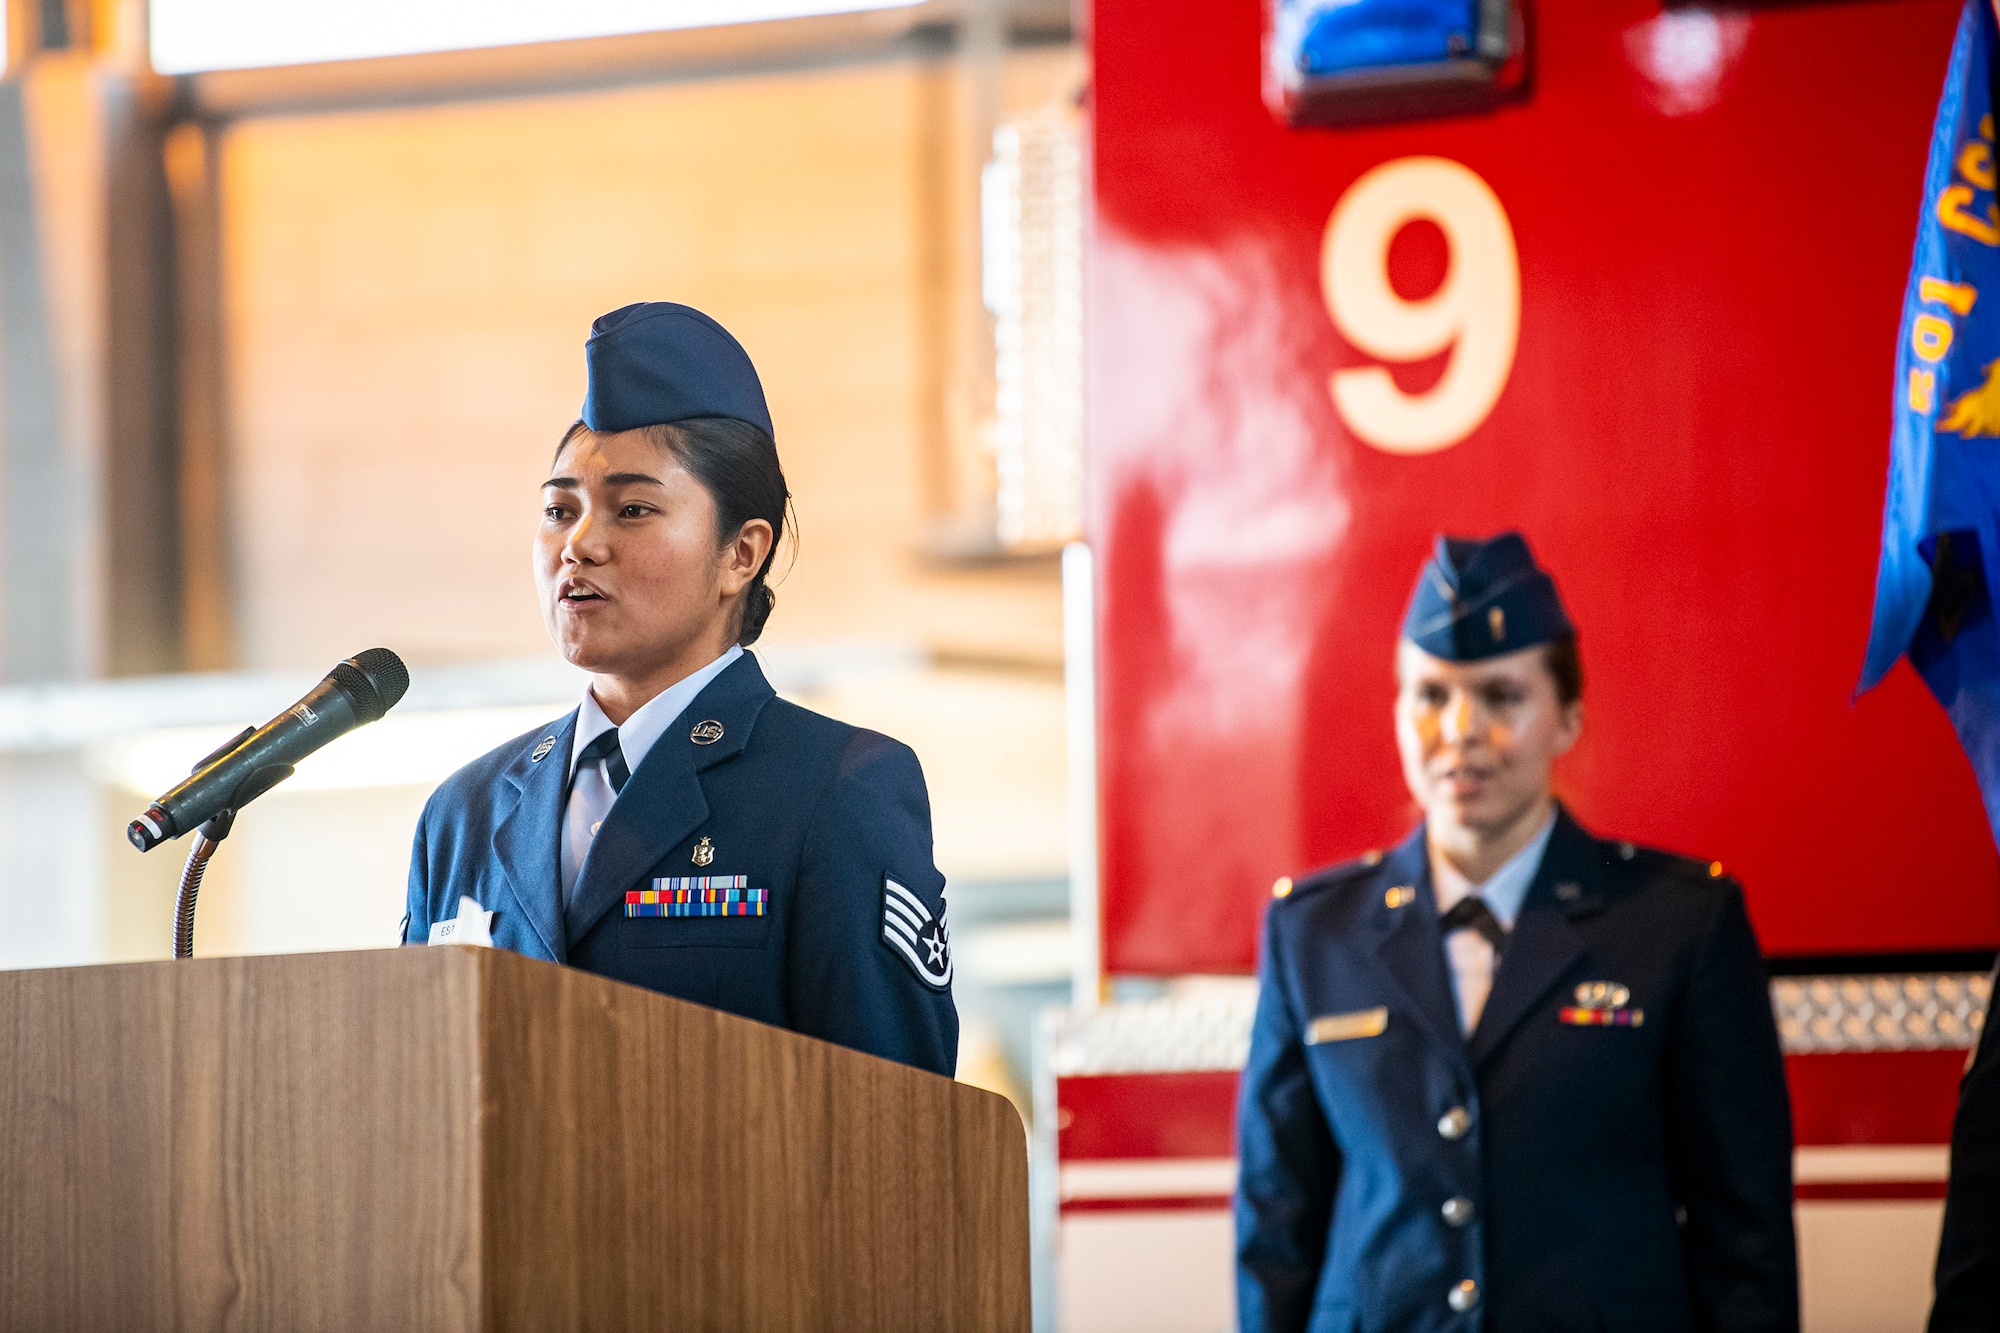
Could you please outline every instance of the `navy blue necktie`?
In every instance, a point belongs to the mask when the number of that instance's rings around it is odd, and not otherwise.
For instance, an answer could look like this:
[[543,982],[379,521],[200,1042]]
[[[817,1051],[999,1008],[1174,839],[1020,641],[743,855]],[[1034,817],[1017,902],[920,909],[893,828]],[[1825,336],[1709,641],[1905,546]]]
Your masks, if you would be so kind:
[[1440,917],[1441,932],[1447,936],[1461,929],[1472,929],[1486,939],[1493,948],[1496,959],[1504,951],[1508,933],[1479,895],[1469,895],[1457,902]]
[[618,730],[614,727],[598,735],[581,752],[570,780],[572,788],[576,777],[591,764],[600,760],[605,760],[605,776],[614,794],[620,793],[631,775],[618,742]]

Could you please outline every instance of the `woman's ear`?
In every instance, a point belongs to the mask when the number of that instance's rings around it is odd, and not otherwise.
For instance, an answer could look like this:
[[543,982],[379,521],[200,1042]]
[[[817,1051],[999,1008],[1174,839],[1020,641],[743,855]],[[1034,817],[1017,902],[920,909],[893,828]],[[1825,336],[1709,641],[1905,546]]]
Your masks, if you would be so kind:
[[763,518],[746,520],[734,538],[722,549],[721,591],[726,596],[737,596],[751,583],[763,566],[774,544],[774,532],[771,524]]
[[1557,757],[1568,753],[1581,738],[1584,719],[1584,704],[1580,698],[1562,706],[1561,715],[1561,731],[1555,751]]

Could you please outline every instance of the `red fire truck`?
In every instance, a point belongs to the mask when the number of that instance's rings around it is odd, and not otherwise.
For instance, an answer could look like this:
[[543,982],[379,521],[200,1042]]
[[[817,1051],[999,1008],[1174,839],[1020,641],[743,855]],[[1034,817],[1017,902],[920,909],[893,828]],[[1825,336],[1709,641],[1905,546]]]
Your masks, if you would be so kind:
[[1438,116],[1407,96],[1370,109],[1365,89],[1317,117],[1276,74],[1272,6],[1241,0],[1096,0],[1090,24],[1087,436],[1095,666],[1097,889],[1081,920],[1100,923],[1102,986],[1047,1023],[1038,1063],[1048,1318],[1064,1329],[1216,1330],[1231,1325],[1232,1100],[1248,1034],[1257,925],[1276,880],[1394,843],[1415,821],[1393,751],[1391,657],[1404,598],[1434,534],[1524,529],[1582,627],[1587,737],[1559,774],[1559,793],[1594,831],[1719,861],[1742,881],[1766,955],[1792,1084],[1805,1316],[1814,1333],[1922,1327],[1957,1078],[1985,1010],[1985,972],[2000,941],[2000,875],[1972,775],[1941,710],[1906,666],[1857,699],[1878,548],[1897,331],[1929,138],[1960,0],[1785,3],[1712,10],[1641,0],[1517,0],[1483,99]]

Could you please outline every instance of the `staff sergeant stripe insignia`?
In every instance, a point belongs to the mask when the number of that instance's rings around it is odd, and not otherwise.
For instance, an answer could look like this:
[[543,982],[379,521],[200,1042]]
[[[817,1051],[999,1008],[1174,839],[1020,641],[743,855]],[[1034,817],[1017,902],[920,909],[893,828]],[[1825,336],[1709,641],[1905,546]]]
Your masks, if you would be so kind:
[[748,888],[748,875],[654,878],[651,889],[628,891],[625,898],[625,916],[630,917],[683,917],[762,916],[766,913],[769,890]]
[[941,990],[949,986],[954,971],[949,946],[948,905],[935,919],[921,900],[912,891],[886,876],[884,882],[882,939],[902,956],[926,985]]

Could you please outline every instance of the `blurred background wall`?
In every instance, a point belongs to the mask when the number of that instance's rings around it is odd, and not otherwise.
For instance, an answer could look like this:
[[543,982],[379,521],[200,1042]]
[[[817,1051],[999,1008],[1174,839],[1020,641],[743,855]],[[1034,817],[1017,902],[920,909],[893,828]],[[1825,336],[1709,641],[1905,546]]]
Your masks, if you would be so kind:
[[0,967],[166,957],[179,845],[142,857],[123,840],[124,822],[214,745],[290,703],[338,658],[380,643],[411,663],[413,692],[390,718],[326,751],[243,816],[204,887],[196,944],[202,954],[375,947],[395,942],[409,839],[429,789],[461,762],[572,707],[583,683],[547,646],[527,563],[543,468],[583,397],[582,340],[594,316],[635,299],[678,299],[710,311],[741,338],[763,372],[798,513],[798,537],[759,656],[789,698],[908,741],[924,761],[959,942],[964,1075],[1024,1097],[1029,1013],[1070,985],[1061,574],[1056,550],[1074,528],[1074,440],[1023,427],[1024,413],[1066,416],[1071,388],[1023,371],[1071,336],[1077,221],[1073,118],[1086,78],[1064,5],[997,0],[315,65],[158,75],[149,68],[144,7],[129,0],[10,6],[8,76],[0,85],[0,754]]

